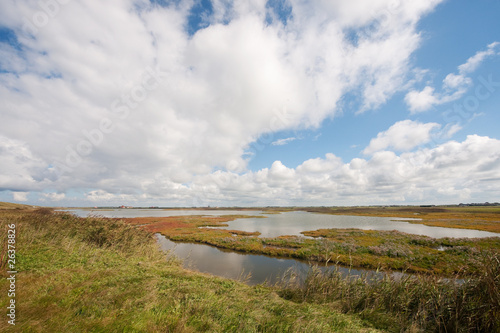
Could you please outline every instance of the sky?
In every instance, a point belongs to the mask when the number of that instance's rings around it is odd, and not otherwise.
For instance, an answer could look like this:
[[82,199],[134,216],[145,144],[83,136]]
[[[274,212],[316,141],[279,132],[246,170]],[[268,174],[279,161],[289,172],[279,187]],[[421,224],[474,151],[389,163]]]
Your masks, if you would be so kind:
[[369,0],[284,0],[117,0],[103,1],[51,0],[0,1],[0,201],[47,206],[110,206],[117,205],[186,207],[197,206],[332,206],[449,204],[500,201],[500,2],[495,0]]

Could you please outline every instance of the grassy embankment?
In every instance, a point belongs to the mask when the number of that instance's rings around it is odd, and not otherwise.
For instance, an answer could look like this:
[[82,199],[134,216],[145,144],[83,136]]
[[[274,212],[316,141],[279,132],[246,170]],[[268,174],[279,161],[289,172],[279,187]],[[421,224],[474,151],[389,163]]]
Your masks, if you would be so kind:
[[[166,255],[160,251],[152,234],[117,220],[98,218],[80,218],[64,213],[53,214],[47,209],[35,211],[11,210],[0,210],[1,250],[0,308],[4,309],[0,324],[1,332],[192,332],[196,331],[221,332],[361,332],[372,331],[355,315],[345,315],[327,305],[285,300],[270,288],[261,286],[251,287],[238,282],[187,271],[173,258],[166,259]],[[16,323],[15,327],[7,323],[8,282],[6,278],[6,261],[5,252],[7,224],[16,224]]]
[[[257,233],[249,233],[231,230],[201,228],[205,226],[227,226],[225,222],[238,218],[243,218],[249,216],[230,216],[216,217],[185,216],[179,217],[126,219],[129,223],[143,226],[148,231],[161,233],[174,241],[195,242],[248,253],[294,258],[318,262],[329,262],[359,268],[383,269],[434,274],[447,277],[474,275],[480,273],[481,259],[485,254],[500,252],[500,238],[464,239],[445,238],[437,239],[394,231],[380,231],[349,229],[328,229],[304,232],[306,236],[316,237],[316,239],[306,239],[302,237],[285,236],[274,238],[259,238]],[[472,213],[458,212],[447,213],[418,207],[411,210],[401,210],[390,209],[388,213],[381,209],[368,209],[358,210],[354,209],[336,210],[339,214],[354,213],[365,215],[371,213],[376,216],[384,216],[415,217],[416,212],[419,217],[430,216],[430,220],[425,219],[424,222],[436,222],[438,218],[440,223],[446,224],[446,218],[454,221],[449,224],[457,225],[458,214],[463,227],[467,222],[474,226],[480,225],[499,232],[492,225],[500,225],[495,219],[500,220],[499,209],[490,212],[478,211],[475,219]]]

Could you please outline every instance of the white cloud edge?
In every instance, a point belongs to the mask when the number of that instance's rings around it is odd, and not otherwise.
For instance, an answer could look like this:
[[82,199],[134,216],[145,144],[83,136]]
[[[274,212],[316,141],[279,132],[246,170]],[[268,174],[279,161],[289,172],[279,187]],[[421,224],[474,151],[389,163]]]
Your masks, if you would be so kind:
[[458,74],[450,73],[442,80],[442,93],[436,92],[434,87],[427,85],[420,91],[412,89],[405,95],[405,101],[410,110],[410,114],[414,114],[430,110],[432,107],[457,100],[463,96],[472,85],[472,80],[468,75],[475,71],[486,58],[495,55],[500,55],[500,52],[494,51],[500,43],[494,42],[487,45],[486,50],[476,52],[476,54],[467,59],[467,61],[457,67]]
[[276,146],[280,146],[285,145],[291,142],[296,140],[298,138],[294,137],[287,137],[289,138],[285,138],[279,139],[277,140],[272,142],[271,145]]

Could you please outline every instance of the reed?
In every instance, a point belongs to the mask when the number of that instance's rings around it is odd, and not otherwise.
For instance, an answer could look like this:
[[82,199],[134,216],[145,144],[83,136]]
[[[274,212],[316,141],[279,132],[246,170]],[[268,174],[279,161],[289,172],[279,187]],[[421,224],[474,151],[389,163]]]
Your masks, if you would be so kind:
[[317,267],[311,269],[306,278],[300,281],[294,273],[286,274],[276,286],[277,293],[285,299],[300,302],[322,304],[349,314],[356,314],[379,328],[394,332],[500,332],[500,254],[488,252],[483,254],[481,264],[483,274],[463,280],[451,279],[443,279],[436,276],[422,275],[385,275],[382,279],[378,276],[351,276],[346,278],[338,271],[324,272]]

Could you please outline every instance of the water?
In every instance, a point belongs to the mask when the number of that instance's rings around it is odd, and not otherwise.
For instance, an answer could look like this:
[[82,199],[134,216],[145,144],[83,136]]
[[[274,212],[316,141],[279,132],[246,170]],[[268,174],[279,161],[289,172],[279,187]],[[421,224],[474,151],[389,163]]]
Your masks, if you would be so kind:
[[[185,268],[193,269],[197,271],[232,279],[245,281],[247,284],[254,285],[265,283],[275,284],[283,275],[291,270],[298,274],[298,278],[304,279],[311,266],[306,262],[290,259],[285,259],[259,255],[242,254],[206,245],[189,243],[172,242],[164,236],[160,234],[156,234],[161,249],[165,251],[172,251],[178,258],[182,259]],[[337,270],[345,276],[349,275],[358,276],[362,274],[372,275],[375,271],[350,269],[344,267],[331,265],[326,268],[323,264],[322,271]]]
[[[433,227],[405,222],[397,218],[353,216],[345,216],[309,213],[297,211],[278,214],[267,214],[265,218],[246,218],[230,221],[225,229],[233,229],[251,232],[259,231],[262,237],[275,237],[283,235],[291,235],[302,236],[299,232],[327,228],[354,228],[366,230],[396,230],[412,234],[424,235],[437,238],[446,237],[498,237],[500,234],[482,231]],[[293,270],[303,279],[311,267],[307,262],[291,259],[278,258],[261,255],[254,255],[244,254],[200,244],[172,242],[162,235],[157,234],[158,243],[164,251],[171,251],[178,257],[183,260],[184,266],[198,271],[233,279],[242,280],[251,285],[266,283],[275,283],[288,271]],[[156,217],[198,215],[212,216],[229,215],[261,215],[263,211],[188,210],[132,209],[94,210],[78,209],[69,211],[79,216],[98,215],[106,217],[122,218],[133,217]],[[379,274],[369,270],[349,270],[348,268],[331,265],[327,267],[323,266],[321,270],[337,270],[344,275]]]
[[[289,235],[302,236],[300,232],[320,229],[337,228],[353,228],[365,230],[395,230],[411,234],[423,235],[436,238],[450,237],[455,238],[467,238],[498,237],[500,234],[496,233],[476,230],[460,229],[427,226],[422,224],[415,224],[403,221],[399,218],[360,216],[346,216],[338,215],[318,214],[298,211],[267,215],[267,218],[244,218],[228,222],[228,226],[223,229],[238,230],[252,232],[257,231],[261,233],[261,237],[275,237],[283,235]],[[412,220],[406,218],[403,220]]]
[[[445,228],[428,226],[421,224],[414,224],[403,221],[399,218],[360,216],[348,216],[321,214],[296,211],[277,214],[265,214],[266,218],[244,218],[228,222],[228,227],[221,227],[225,229],[238,230],[252,232],[259,231],[262,237],[275,237],[285,235],[303,236],[300,232],[320,229],[335,228],[354,228],[366,230],[396,230],[411,234],[423,235],[436,238],[450,237],[455,238],[466,238],[499,237],[500,233],[496,233],[476,230]],[[177,210],[147,209],[123,209],[101,210],[76,209],[67,211],[82,217],[93,215],[116,218],[151,217],[183,216],[192,215],[216,216],[227,215],[250,215],[255,216],[262,215],[263,211],[215,210]],[[412,220],[406,218],[403,220]]]

